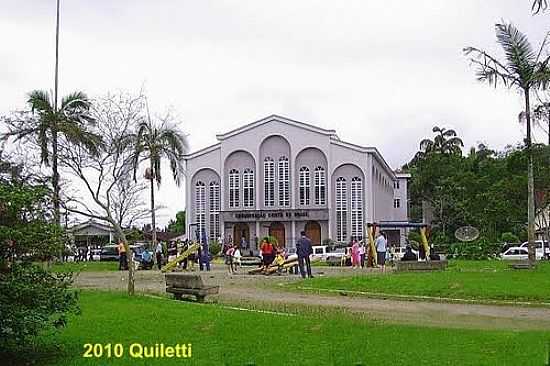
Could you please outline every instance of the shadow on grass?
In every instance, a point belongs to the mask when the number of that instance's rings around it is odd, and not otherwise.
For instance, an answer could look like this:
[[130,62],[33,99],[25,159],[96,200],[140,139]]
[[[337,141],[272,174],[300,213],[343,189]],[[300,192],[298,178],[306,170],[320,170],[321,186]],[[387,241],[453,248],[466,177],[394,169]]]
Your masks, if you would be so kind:
[[14,366],[39,365],[55,365],[61,360],[67,357],[69,354],[66,350],[64,345],[56,344],[53,338],[48,337],[49,342],[47,343],[40,341],[24,345],[26,346],[13,347],[7,350],[0,350],[0,360],[9,360],[9,365]]

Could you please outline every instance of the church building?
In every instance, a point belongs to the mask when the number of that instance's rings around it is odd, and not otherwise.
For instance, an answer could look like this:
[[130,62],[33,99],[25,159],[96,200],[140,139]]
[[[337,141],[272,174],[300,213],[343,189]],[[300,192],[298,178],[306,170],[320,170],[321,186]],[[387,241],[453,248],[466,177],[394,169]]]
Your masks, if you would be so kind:
[[[341,140],[334,131],[275,115],[273,115],[217,136],[218,143],[185,156],[186,178],[185,187],[188,237],[197,239],[195,233],[203,233],[200,237],[215,241],[220,237],[235,243],[245,242],[254,250],[257,239],[270,234],[278,239],[279,245],[293,247],[303,230],[316,246],[328,239],[338,242],[349,242],[351,238],[364,239],[366,222],[408,222],[407,184],[408,174],[399,174],[393,171],[376,148],[357,145]],[[405,233],[397,229],[387,231],[391,245],[402,245]]]

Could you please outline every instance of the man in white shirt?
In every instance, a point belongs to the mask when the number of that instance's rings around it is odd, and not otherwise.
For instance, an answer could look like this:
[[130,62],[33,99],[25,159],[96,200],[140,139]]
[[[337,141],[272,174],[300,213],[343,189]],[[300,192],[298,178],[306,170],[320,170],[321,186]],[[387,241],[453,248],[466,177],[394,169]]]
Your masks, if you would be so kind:
[[385,260],[387,248],[387,241],[384,233],[380,232],[375,242],[375,244],[377,252],[377,263],[382,269],[382,271],[385,271]]

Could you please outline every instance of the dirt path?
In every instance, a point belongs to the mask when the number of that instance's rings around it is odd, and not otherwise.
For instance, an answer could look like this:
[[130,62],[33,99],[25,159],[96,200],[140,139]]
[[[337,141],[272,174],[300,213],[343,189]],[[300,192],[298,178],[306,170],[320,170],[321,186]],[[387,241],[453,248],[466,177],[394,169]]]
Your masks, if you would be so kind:
[[[428,326],[459,328],[541,330],[550,330],[550,308],[446,303],[373,299],[362,297],[336,296],[281,291],[265,285],[283,283],[296,280],[297,276],[266,277],[241,275],[229,276],[222,270],[202,274],[205,282],[220,285],[221,289],[216,301],[226,304],[241,304],[252,303],[258,305],[266,305],[273,309],[289,305],[341,309],[356,313],[361,313],[374,320]],[[84,288],[124,290],[127,285],[125,272],[81,272],[75,282],[76,286]],[[136,291],[150,293],[165,294],[165,285],[163,275],[157,271],[139,271],[136,277]],[[341,275],[341,273],[332,273],[329,275]]]

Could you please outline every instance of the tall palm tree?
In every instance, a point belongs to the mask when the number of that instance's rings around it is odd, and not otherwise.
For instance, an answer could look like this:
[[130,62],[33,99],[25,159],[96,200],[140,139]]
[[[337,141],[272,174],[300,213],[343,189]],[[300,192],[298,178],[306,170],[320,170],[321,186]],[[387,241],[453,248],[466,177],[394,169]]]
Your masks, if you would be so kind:
[[475,66],[478,80],[496,86],[500,84],[509,88],[517,88],[523,92],[525,105],[525,117],[527,128],[526,146],[528,158],[528,244],[529,261],[535,261],[534,235],[535,231],[535,219],[534,186],[531,127],[530,93],[538,89],[546,87],[550,81],[550,69],[548,65],[550,57],[541,57],[546,45],[548,36],[544,39],[538,52],[535,52],[526,36],[511,24],[495,24],[497,43],[503,48],[505,58],[501,61],[478,48],[472,47],[466,47],[464,51],[466,55],[472,55],[470,61]]
[[58,165],[58,153],[59,135],[63,137],[71,144],[81,145],[85,147],[93,154],[97,153],[101,138],[86,129],[88,124],[93,124],[94,120],[90,114],[90,103],[86,94],[79,91],[73,93],[62,98],[59,108],[55,107],[54,95],[42,90],[34,90],[28,94],[27,102],[30,108],[30,114],[23,114],[23,119],[7,120],[9,132],[3,135],[4,139],[12,137],[16,140],[26,139],[36,142],[40,150],[40,158],[42,165],[51,166],[52,170],[53,201],[55,222],[59,224],[60,216],[60,195]]
[[457,135],[456,131],[452,129],[441,128],[435,125],[432,130],[436,135],[433,140],[428,138],[422,140],[419,145],[420,149],[413,159],[413,163],[424,158],[430,154],[442,154],[453,155],[455,154],[460,155],[462,152],[463,142]]
[[535,14],[539,13],[540,11],[544,11],[548,9],[549,2],[547,1],[549,0],[533,0],[532,8],[532,12]]
[[183,155],[188,152],[189,148],[187,137],[178,129],[165,122],[154,123],[148,114],[147,119],[138,124],[136,133],[129,136],[129,141],[132,145],[134,150],[133,159],[134,180],[136,180],[136,174],[139,164],[144,161],[149,161],[149,166],[146,170],[146,179],[150,180],[151,217],[152,221],[152,238],[153,246],[156,245],[156,228],[154,184],[155,180],[160,187],[162,177],[161,172],[161,165],[163,158],[168,159],[174,180],[179,187],[184,174],[183,167]]

